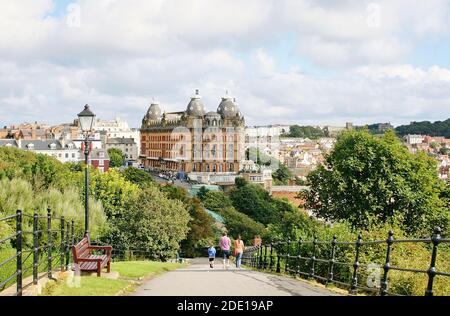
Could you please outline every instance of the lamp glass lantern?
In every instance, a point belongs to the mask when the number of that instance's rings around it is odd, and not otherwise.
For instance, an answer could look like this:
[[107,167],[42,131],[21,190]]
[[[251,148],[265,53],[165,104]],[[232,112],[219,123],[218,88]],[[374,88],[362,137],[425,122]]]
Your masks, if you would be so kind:
[[80,113],[78,115],[79,120],[82,131],[86,133],[92,131],[95,115],[91,110],[90,111],[89,105],[85,105],[85,106],[84,110]]

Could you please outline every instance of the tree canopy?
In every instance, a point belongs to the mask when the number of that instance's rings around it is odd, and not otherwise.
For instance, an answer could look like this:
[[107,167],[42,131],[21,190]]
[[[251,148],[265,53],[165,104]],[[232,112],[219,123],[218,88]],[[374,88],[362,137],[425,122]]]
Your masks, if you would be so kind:
[[125,157],[123,153],[120,149],[115,148],[112,148],[108,149],[108,154],[110,158],[110,167],[117,168],[123,166],[125,161]]
[[317,139],[325,136],[325,135],[324,131],[320,128],[319,127],[307,126],[291,125],[293,126],[290,126],[289,134],[285,135],[289,137],[302,138]]
[[412,122],[411,124],[399,126],[395,129],[398,135],[403,136],[409,134],[418,134],[434,136],[442,136],[450,138],[450,118],[444,121],[429,122],[431,121]]
[[392,131],[388,131],[383,137],[376,137],[365,131],[347,131],[340,136],[333,151],[326,158],[326,164],[318,168],[307,177],[311,190],[303,192],[307,207],[312,209],[315,214],[319,217],[334,221],[348,221],[353,228],[360,228],[367,229],[373,224],[399,221],[405,230],[410,233],[429,233],[433,226],[447,227],[450,218],[449,209],[444,206],[445,202],[440,196],[445,184],[437,177],[437,162],[423,153],[415,154],[410,153],[400,142]]

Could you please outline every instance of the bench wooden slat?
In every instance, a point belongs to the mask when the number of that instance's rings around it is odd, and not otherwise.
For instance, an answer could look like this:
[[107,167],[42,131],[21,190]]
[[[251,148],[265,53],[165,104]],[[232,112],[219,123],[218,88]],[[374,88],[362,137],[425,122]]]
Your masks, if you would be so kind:
[[[79,269],[82,271],[97,271],[97,276],[101,276],[101,269],[106,266],[109,274],[110,269],[111,253],[112,247],[108,246],[105,250],[106,254],[102,255],[92,255],[91,252],[91,247],[89,243],[89,238],[85,237],[76,245],[72,247],[74,262],[79,264]],[[82,260],[87,258],[89,261]],[[92,248],[98,250],[95,246]]]

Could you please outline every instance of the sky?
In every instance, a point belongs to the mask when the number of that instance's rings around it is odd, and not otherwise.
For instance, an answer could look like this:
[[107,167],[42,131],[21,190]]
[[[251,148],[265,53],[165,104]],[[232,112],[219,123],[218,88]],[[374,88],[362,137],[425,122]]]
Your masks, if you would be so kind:
[[444,120],[450,117],[450,0],[381,0],[377,1],[321,0],[126,0],[0,0],[0,126],[38,121],[54,125],[73,121],[87,103],[100,119],[123,118],[133,127],[138,127],[152,100],[157,100],[165,112],[185,110],[195,90],[199,89],[207,111],[215,111],[226,91],[236,99],[248,125],[288,124],[315,125],[344,125],[346,121],[358,125],[389,121],[394,125],[425,120]]

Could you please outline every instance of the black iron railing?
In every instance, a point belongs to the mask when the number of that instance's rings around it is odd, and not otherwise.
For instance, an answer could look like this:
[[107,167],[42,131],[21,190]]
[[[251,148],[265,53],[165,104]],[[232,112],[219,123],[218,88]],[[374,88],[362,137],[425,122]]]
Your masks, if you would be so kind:
[[[0,218],[0,222],[7,222],[14,232],[0,239],[0,292],[16,283],[14,295],[21,296],[24,290],[32,285],[37,285],[39,280],[43,278],[55,279],[53,273],[57,271],[62,272],[74,269],[71,248],[85,236],[80,233],[75,232],[75,221],[66,221],[64,217],[53,216],[50,208],[45,215],[33,214],[27,214],[19,210],[13,215]],[[140,249],[131,249],[113,245],[112,261],[149,260],[161,260],[151,251]],[[94,245],[112,245],[111,243],[103,243],[99,241],[90,241]]]
[[[0,240],[0,254],[10,253],[0,263],[0,292],[7,287],[16,283],[16,295],[21,296],[24,289],[32,285],[38,284],[39,279],[44,277],[53,278],[52,273],[57,270],[62,271],[68,270],[71,263],[70,249],[74,240],[74,222],[66,221],[64,217],[60,217],[52,216],[51,209],[47,209],[47,214],[43,216],[36,213],[32,214],[27,214],[19,210],[13,215],[0,218],[0,222],[16,222],[9,225],[15,227],[14,232]],[[9,273],[4,271],[12,270],[11,269],[15,262],[15,269]],[[31,277],[29,282],[23,283],[27,277]],[[52,241],[59,239],[58,245]],[[8,244],[12,244],[13,248],[7,248]],[[26,226],[32,226],[27,231]],[[58,222],[58,229],[54,229]]]
[[[334,284],[348,289],[350,294],[355,294],[359,292],[369,292],[373,294],[382,296],[399,294],[389,291],[389,276],[391,271],[398,271],[402,273],[413,273],[424,274],[428,279],[424,294],[429,297],[434,295],[433,289],[435,276],[450,277],[450,273],[437,270],[438,249],[440,244],[444,251],[449,251],[450,238],[441,238],[441,228],[436,228],[431,238],[407,239],[395,239],[393,231],[389,231],[387,239],[383,240],[364,241],[362,235],[358,235],[356,241],[339,241],[335,235],[330,241],[322,241],[317,239],[292,241],[290,240],[278,241],[245,249],[242,260],[243,264],[260,270],[295,275],[309,279],[314,279],[325,284]],[[402,267],[393,265],[391,256],[394,245],[402,244],[429,244],[430,253],[428,269],[419,269]],[[361,256],[370,251],[370,247],[377,247],[379,253],[385,253],[376,265],[381,270],[379,282],[374,281],[370,286],[362,284],[360,280],[361,275],[367,276],[372,263],[361,262]],[[347,258],[347,260],[336,261],[338,251],[340,255],[339,258]],[[450,278],[448,279],[450,288]]]

